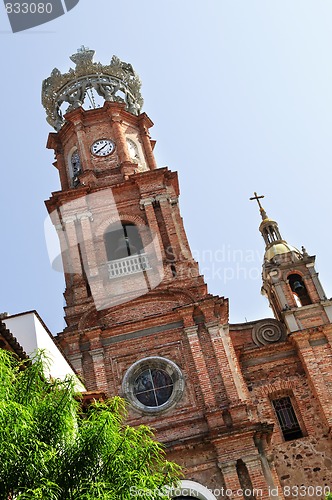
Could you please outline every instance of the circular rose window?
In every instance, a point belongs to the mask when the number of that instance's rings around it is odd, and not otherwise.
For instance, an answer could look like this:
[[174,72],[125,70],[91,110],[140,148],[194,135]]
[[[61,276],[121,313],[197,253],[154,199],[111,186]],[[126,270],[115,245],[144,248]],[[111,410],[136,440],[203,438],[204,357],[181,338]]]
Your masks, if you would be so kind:
[[181,371],[175,363],[165,358],[157,357],[150,357],[138,361],[131,366],[126,373],[123,382],[123,391],[125,395],[134,407],[148,413],[159,412],[168,408],[174,404],[179,400],[183,393],[184,383]]

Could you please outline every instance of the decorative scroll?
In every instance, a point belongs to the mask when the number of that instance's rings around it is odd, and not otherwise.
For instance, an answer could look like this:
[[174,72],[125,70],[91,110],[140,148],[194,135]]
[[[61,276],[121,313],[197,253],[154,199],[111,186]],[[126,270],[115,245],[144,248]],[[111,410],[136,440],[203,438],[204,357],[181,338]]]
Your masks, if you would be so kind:
[[264,320],[257,322],[253,329],[252,334],[252,338],[254,343],[258,346],[262,346],[271,344],[281,342],[286,340],[286,334],[283,325],[276,320],[270,319],[268,320]]

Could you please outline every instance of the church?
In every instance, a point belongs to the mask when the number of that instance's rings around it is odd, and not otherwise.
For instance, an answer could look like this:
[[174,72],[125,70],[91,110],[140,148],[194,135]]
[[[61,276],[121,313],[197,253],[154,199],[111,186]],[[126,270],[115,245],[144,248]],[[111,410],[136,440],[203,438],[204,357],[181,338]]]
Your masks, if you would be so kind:
[[[184,479],[171,498],[208,500],[309,498],[324,499],[332,486],[332,458],[331,437],[332,415],[332,301],[326,297],[315,268],[315,257],[285,241],[276,221],[268,216],[258,195],[254,192],[262,220],[259,228],[265,247],[262,275],[262,290],[273,309],[274,317],[241,324],[229,324],[228,298],[211,295],[192,255],[179,210],[179,187],[177,173],[157,165],[153,151],[155,143],[148,132],[154,123],[142,109],[141,82],[132,65],[114,57],[108,65],[93,62],[94,51],[83,47],[70,57],[75,67],[63,74],[56,68],[43,83],[42,98],[48,122],[55,130],[49,134],[47,148],[54,150],[61,186],[45,203],[58,235],[65,278],[65,329],[56,339],[57,344],[90,393],[123,396],[129,403],[129,424],[146,424],[155,429],[157,439],[165,445],[169,459],[183,465]],[[1,335],[11,349],[19,349],[9,331],[2,328]]]

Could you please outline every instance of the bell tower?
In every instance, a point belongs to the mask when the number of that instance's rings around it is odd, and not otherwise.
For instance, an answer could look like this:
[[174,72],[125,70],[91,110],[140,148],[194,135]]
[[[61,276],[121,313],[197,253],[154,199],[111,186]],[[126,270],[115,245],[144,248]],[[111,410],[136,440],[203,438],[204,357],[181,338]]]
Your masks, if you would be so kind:
[[76,65],[75,69],[63,75],[56,68],[43,85],[43,102],[47,111],[48,121],[58,132],[49,134],[47,147],[55,150],[55,166],[59,172],[61,187],[46,204],[59,235],[66,281],[66,321],[69,329],[77,327],[89,308],[100,311],[143,295],[158,285],[164,289],[175,288],[190,291],[197,297],[206,294],[206,287],[191,254],[179,212],[178,201],[179,189],[176,175],[166,168],[158,169],[153,152],[155,142],[150,138],[149,130],[153,123],[145,113],[138,113],[143,102],[140,92],[141,83],[132,66],[114,57],[107,67],[92,62],[94,51],[82,47],[71,59]]
[[277,222],[269,218],[259,200],[264,196],[257,196],[256,192],[253,198],[258,201],[262,221],[259,228],[265,243],[265,252],[263,266],[263,281],[262,292],[266,295],[273,310],[275,317],[286,325],[288,332],[292,332],[322,325],[329,325],[332,320],[332,302],[327,299],[315,268],[315,256],[309,256],[303,246],[301,251],[290,245],[281,236]]
[[[140,92],[141,83],[133,67],[114,56],[108,66],[93,62],[94,51],[83,47],[71,57],[76,67],[63,74],[56,68],[43,84],[43,101],[48,121],[56,130],[49,135],[47,147],[55,151],[55,165],[60,175],[61,190],[53,193],[46,205],[58,233],[66,284],[65,329],[58,337],[58,342],[90,391],[102,391],[110,396],[119,394],[128,400],[130,423],[135,424],[146,423],[156,429],[158,439],[165,443],[170,458],[183,465],[195,498],[206,500],[217,499],[207,488],[228,491],[217,498],[245,498],[235,492],[247,486],[265,491],[262,498],[279,498],[268,494],[266,490],[279,485],[273,462],[266,459],[273,426],[259,419],[241,371],[240,363],[231,339],[228,318],[228,300],[208,293],[206,285],[192,256],[179,210],[179,189],[177,175],[166,167],[158,168],[153,153],[155,143],[148,134],[153,123],[141,109],[143,102]],[[172,498],[182,498],[183,490]]]

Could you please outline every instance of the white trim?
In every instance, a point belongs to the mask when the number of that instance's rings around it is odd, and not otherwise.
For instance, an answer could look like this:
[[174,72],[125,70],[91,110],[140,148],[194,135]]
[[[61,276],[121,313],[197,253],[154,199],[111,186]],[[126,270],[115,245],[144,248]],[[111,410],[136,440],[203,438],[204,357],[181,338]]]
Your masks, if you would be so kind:
[[188,480],[183,480],[178,488],[171,489],[171,495],[175,495],[175,500],[177,496],[189,496],[194,497],[200,500],[217,500],[215,496],[214,496],[209,489],[198,483],[194,481]]

